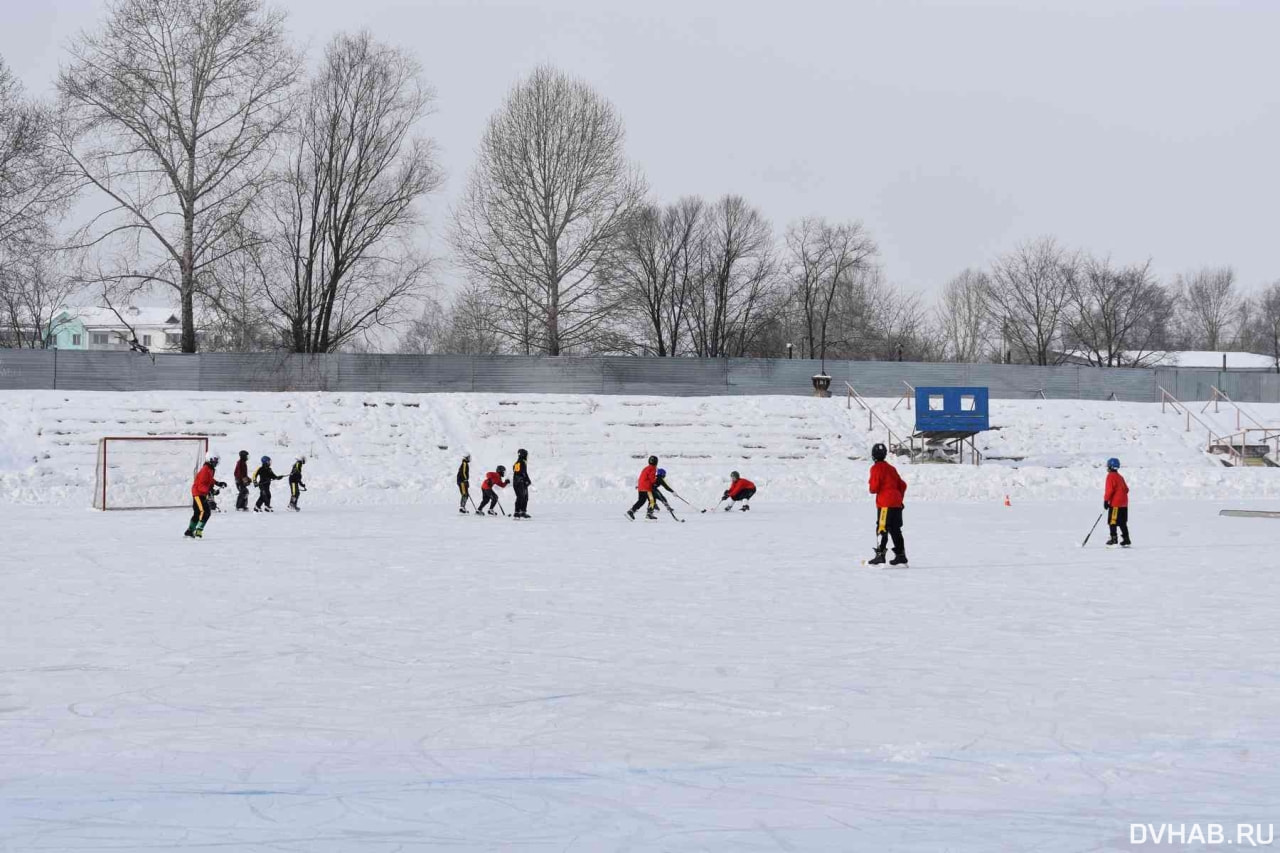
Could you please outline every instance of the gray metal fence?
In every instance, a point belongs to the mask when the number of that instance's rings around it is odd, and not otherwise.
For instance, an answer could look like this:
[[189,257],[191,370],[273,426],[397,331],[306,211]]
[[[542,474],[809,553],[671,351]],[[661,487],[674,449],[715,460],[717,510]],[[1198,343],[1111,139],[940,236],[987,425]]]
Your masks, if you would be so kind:
[[[698,396],[761,394],[803,395],[811,392],[810,377],[821,369],[819,362],[799,359],[669,359],[664,358],[364,355],[221,354],[146,356],[122,352],[0,350],[0,389],[105,390],[127,392],[164,389],[206,391],[513,392]],[[986,385],[995,399],[1031,397],[1159,401],[1161,386],[1183,400],[1205,400],[1215,386],[1240,402],[1280,402],[1280,374],[1256,371],[1200,369],[1108,369],[1079,366],[1040,367],[1017,365],[827,361],[825,370],[833,377],[832,390],[841,394],[847,381],[865,396],[898,396],[910,385]]]

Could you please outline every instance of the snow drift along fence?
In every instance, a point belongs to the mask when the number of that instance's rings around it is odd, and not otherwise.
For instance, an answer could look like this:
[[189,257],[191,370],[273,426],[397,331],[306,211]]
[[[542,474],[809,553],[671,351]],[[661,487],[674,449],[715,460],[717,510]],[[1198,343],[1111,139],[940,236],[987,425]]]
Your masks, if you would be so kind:
[[[124,352],[0,350],[0,389],[261,391],[434,392],[498,392],[704,396],[761,394],[804,395],[811,393],[810,377],[821,369],[818,361],[798,359],[725,359],[600,357],[436,356],[359,354],[297,355],[283,353],[167,355],[147,356]],[[1280,374],[1252,371],[1200,369],[1108,369],[1079,366],[1038,367],[1018,365],[827,361],[826,370],[837,388],[847,381],[867,397],[897,397],[904,385],[976,385],[989,387],[993,398],[1117,399],[1122,401],[1159,402],[1161,385],[1182,400],[1208,400],[1216,386],[1238,402],[1280,402]]]

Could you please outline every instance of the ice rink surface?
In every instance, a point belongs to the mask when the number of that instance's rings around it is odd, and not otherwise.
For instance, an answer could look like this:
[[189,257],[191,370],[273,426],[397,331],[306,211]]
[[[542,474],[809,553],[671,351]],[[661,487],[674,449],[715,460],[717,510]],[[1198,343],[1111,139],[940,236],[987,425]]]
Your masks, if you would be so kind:
[[1104,549],[1104,527],[1085,550],[1079,545],[1100,503],[907,503],[908,570],[871,569],[871,504],[754,503],[752,513],[688,515],[689,523],[626,521],[627,492],[613,505],[539,504],[535,491],[530,522],[458,516],[450,506],[310,506],[300,514],[214,516],[203,542],[184,541],[185,512],[102,513],[48,506],[0,508],[4,592],[0,625],[0,850],[410,851],[415,850],[694,850],[1129,851],[1129,824],[1196,821],[1280,823],[1280,520],[1217,518],[1222,501],[1134,503],[1132,551]]

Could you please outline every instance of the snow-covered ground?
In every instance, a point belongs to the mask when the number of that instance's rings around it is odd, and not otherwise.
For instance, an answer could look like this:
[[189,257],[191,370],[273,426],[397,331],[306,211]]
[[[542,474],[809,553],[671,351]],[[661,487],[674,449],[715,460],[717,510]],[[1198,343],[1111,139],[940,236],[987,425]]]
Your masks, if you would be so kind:
[[406,851],[411,850],[701,850],[1048,851],[1131,850],[1130,824],[1183,823],[1280,823],[1280,641],[1274,555],[1280,521],[1218,518],[1213,502],[1138,502],[1132,514],[1134,550],[1079,547],[1100,503],[919,502],[906,509],[910,570],[869,569],[869,506],[757,499],[751,513],[688,514],[688,523],[626,521],[622,492],[608,506],[534,501],[532,522],[453,516],[444,505],[309,506],[300,514],[214,516],[204,542],[183,541],[184,512],[106,514],[53,506],[6,506],[0,514],[5,560],[0,645],[0,850]]
[[[1130,850],[1130,824],[1247,824],[1280,825],[1280,586],[1274,579],[1280,520],[1219,518],[1220,507],[1280,509],[1280,469],[1227,469],[1205,451],[1207,432],[1234,432],[1235,410],[1200,413],[1205,426],[1146,403],[994,400],[984,466],[905,465],[909,570],[864,567],[872,542],[866,453],[885,431],[840,399],[473,395],[0,392],[0,400],[0,850],[402,851],[407,850]],[[187,512],[95,513],[89,510],[98,436],[208,434],[229,468],[236,451],[309,459],[302,514],[215,515],[204,542],[181,539]],[[474,453],[473,479],[528,447],[535,486],[529,522],[457,516],[453,477],[462,449]],[[658,453],[679,491],[699,508],[715,502],[734,468],[761,486],[751,513],[698,513],[676,502],[687,523],[626,521],[637,474],[647,454]],[[1132,491],[1134,550],[1105,550],[1101,528],[1085,550],[1079,543],[1101,509],[1102,460],[1119,455]],[[904,436],[912,414],[873,402]],[[1263,423],[1280,423],[1280,406],[1246,406]],[[157,461],[137,476],[171,477]]]
[[[97,439],[103,435],[206,434],[229,467],[239,449],[272,456],[283,470],[297,453],[308,456],[309,501],[312,505],[447,502],[454,494],[454,475],[462,449],[473,452],[475,480],[499,464],[511,465],[518,447],[528,448],[538,502],[616,503],[631,491],[648,454],[658,454],[677,488],[695,501],[715,500],[735,469],[759,485],[762,499],[815,501],[861,499],[870,444],[886,439],[885,429],[842,399],[767,397],[685,398],[467,394],[281,394],[165,392],[134,394],[41,391],[0,393],[0,503],[38,503],[80,507],[90,505]],[[1280,497],[1280,470],[1228,469],[1206,453],[1209,426],[1219,435],[1236,432],[1234,409],[1203,413],[1206,428],[1153,404],[1063,400],[994,400],[991,430],[978,439],[989,461],[980,468],[918,464],[905,471],[913,501],[1095,499],[1107,457],[1121,457],[1136,499]],[[901,437],[911,433],[914,414],[881,399],[872,403]],[[1280,405],[1251,405],[1245,408],[1262,423],[1280,425]],[[186,478],[172,485],[180,503],[186,500]]]

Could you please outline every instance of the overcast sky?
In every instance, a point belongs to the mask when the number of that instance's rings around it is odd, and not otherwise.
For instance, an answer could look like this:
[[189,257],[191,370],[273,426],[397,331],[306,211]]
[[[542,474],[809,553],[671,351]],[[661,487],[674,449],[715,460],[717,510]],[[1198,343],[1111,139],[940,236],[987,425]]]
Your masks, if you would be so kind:
[[[1206,264],[1234,264],[1246,289],[1280,279],[1280,48],[1280,0],[1249,2],[858,2],[540,0],[536,2],[368,0],[287,0],[292,30],[315,54],[336,31],[362,28],[416,53],[438,94],[437,112],[424,127],[438,142],[449,183],[430,205],[434,247],[443,250],[441,221],[466,177],[483,125],[515,80],[543,61],[584,78],[617,105],[627,125],[630,155],[643,167],[656,200],[739,193],[761,208],[778,229],[803,214],[864,222],[878,242],[890,281],[929,294],[965,266],[981,266],[1022,240],[1043,235],[1126,262],[1152,258],[1163,276]],[[91,0],[9,1],[0,30],[0,52],[33,92],[49,92],[67,39],[100,18],[105,4]]]

